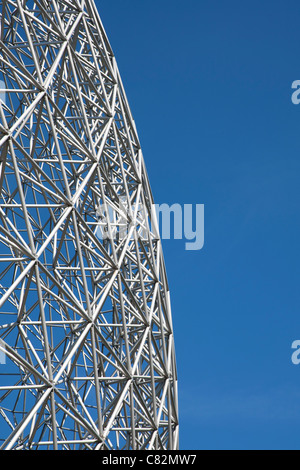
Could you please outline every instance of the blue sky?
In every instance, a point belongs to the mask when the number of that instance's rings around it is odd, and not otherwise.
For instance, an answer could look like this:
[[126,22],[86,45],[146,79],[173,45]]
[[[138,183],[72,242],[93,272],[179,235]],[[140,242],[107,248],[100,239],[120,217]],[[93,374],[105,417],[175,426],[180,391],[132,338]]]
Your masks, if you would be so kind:
[[205,247],[199,251],[186,251],[184,240],[165,240],[163,244],[171,293],[179,379],[180,445],[182,449],[300,449],[298,433],[300,414],[300,367],[291,363],[291,343],[300,338],[299,244],[300,224],[300,107],[291,103],[292,81],[300,79],[300,64],[298,48],[300,41],[300,4],[295,1],[260,1],[164,0],[148,2],[137,0],[95,0],[114,51],[138,130],[156,203],[205,204]]

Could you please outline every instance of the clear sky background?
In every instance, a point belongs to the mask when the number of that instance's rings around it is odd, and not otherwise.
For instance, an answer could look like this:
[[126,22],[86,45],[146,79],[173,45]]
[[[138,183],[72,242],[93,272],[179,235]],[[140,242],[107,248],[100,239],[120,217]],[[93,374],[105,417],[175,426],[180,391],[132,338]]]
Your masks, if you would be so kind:
[[137,126],[156,203],[205,204],[205,247],[199,251],[185,251],[185,240],[164,240],[163,245],[171,292],[179,379],[180,449],[300,449],[300,366],[291,364],[292,342],[300,337],[299,243],[300,227],[300,106],[292,105],[292,81],[300,79],[300,3],[295,0],[282,1],[194,0],[95,0],[116,56],[129,101]]

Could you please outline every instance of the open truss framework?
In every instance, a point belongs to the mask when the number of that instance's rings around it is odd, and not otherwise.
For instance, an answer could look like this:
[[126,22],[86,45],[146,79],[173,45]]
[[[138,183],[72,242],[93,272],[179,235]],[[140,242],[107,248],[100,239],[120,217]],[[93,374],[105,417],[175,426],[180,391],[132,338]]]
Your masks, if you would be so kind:
[[1,0],[0,5],[0,316],[0,350],[5,353],[6,363],[0,366],[0,449],[178,449],[177,381],[170,302],[161,244],[152,207],[153,201],[138,137],[114,56],[93,0]]

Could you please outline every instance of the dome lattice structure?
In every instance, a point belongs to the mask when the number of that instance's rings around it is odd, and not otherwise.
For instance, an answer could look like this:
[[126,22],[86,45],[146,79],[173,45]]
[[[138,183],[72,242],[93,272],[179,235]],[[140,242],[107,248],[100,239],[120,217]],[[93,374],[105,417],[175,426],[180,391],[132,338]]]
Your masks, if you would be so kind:
[[150,187],[135,125],[125,94],[116,61],[94,2],[89,0],[1,0],[0,5],[0,189],[0,351],[5,352],[6,364],[0,366],[0,444],[2,449],[88,449],[92,450],[119,449],[177,449],[178,443],[177,379],[169,289]]

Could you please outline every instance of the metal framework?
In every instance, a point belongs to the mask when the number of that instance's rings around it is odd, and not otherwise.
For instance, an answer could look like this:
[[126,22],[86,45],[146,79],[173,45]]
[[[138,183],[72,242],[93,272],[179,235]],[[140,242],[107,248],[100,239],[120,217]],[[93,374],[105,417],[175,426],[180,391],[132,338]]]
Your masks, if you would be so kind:
[[88,449],[92,450],[119,449],[178,449],[177,380],[170,302],[161,244],[152,207],[153,201],[138,137],[114,56],[93,0],[2,0],[0,19],[0,224],[0,351],[5,352],[6,364],[0,366],[0,445],[2,449]]

